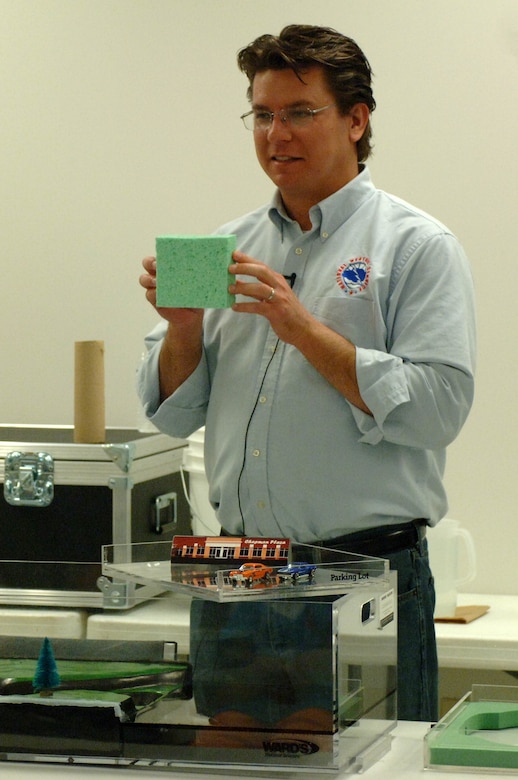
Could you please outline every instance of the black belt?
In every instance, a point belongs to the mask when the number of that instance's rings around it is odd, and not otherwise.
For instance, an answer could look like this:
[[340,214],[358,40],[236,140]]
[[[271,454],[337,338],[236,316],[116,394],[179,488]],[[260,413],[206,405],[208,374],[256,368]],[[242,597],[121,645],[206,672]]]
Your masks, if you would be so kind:
[[386,554],[399,551],[417,546],[426,534],[427,521],[423,519],[417,519],[409,523],[385,526],[347,534],[330,540],[315,542],[315,544],[331,549],[335,549],[351,553],[383,557]]
[[[316,541],[311,544],[324,547],[357,554],[384,557],[382,555],[399,551],[417,546],[426,536],[427,521],[423,519],[417,519],[408,523],[378,527],[348,534],[325,541]],[[224,536],[238,535],[229,533],[222,528],[219,535]]]

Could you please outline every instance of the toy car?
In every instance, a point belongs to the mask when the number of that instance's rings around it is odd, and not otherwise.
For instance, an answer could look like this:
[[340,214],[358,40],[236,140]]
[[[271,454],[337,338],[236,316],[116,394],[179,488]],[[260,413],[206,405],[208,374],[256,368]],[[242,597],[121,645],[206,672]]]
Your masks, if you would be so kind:
[[236,585],[239,583],[251,586],[253,582],[262,581],[269,581],[273,572],[273,569],[261,563],[250,562],[242,564],[237,570],[231,570],[229,573],[229,578],[232,584]]
[[279,568],[277,571],[278,576],[285,580],[291,578],[294,582],[301,577],[305,577],[312,578],[317,567],[315,564],[304,562],[295,562]]

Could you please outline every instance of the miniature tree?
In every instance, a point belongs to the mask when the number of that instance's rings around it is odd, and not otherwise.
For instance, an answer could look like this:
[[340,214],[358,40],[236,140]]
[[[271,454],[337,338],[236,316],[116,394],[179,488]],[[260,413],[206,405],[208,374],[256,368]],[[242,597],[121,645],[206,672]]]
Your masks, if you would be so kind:
[[46,636],[43,641],[37,663],[34,677],[32,682],[34,691],[42,696],[52,696],[52,690],[58,687],[61,682],[52,646],[49,639]]

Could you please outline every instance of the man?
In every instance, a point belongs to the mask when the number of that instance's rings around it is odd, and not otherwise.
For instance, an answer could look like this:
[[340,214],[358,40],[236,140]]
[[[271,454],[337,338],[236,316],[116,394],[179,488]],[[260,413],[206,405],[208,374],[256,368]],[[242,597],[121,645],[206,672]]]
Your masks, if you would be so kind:
[[[183,437],[205,424],[205,460],[211,499],[225,532],[235,535],[279,536],[387,558],[398,572],[399,610],[398,673],[399,718],[430,721],[437,717],[437,662],[433,620],[434,590],[427,556],[425,528],[438,522],[448,509],[443,484],[446,448],[459,433],[472,404],[475,351],[474,303],[471,275],[464,252],[449,230],[430,216],[374,187],[364,163],[370,152],[370,116],[375,107],[369,63],[354,41],[328,28],[291,25],[277,36],[263,35],[240,52],[237,61],[249,80],[250,111],[241,118],[252,131],[258,161],[277,188],[272,203],[221,227],[220,234],[236,233],[238,246],[230,270],[236,277],[229,290],[239,296],[232,310],[158,309],[165,321],[148,339],[149,352],[139,378],[140,393],[149,417],[162,430]],[[141,282],[148,300],[155,305],[155,260],[146,257]]]

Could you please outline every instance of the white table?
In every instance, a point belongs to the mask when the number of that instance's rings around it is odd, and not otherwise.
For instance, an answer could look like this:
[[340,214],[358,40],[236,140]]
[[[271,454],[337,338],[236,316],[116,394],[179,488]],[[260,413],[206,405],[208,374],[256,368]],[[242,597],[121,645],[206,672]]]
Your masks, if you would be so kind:
[[475,594],[460,594],[458,598],[458,606],[473,605],[489,605],[490,609],[486,614],[470,623],[465,624],[445,623],[437,623],[436,628],[439,663],[441,667],[471,669],[482,669],[518,671],[518,596]]
[[0,634],[7,636],[43,637],[47,636],[55,638],[80,639],[85,638],[86,634],[87,614],[85,610],[79,609],[70,609],[43,607],[28,607],[2,606],[0,610]]
[[86,639],[110,639],[133,640],[137,635],[140,639],[161,641],[166,640],[177,641],[179,653],[187,653],[189,648],[190,602],[190,597],[177,593],[168,592],[129,610],[115,611],[108,610],[91,616],[87,619],[86,631]]

